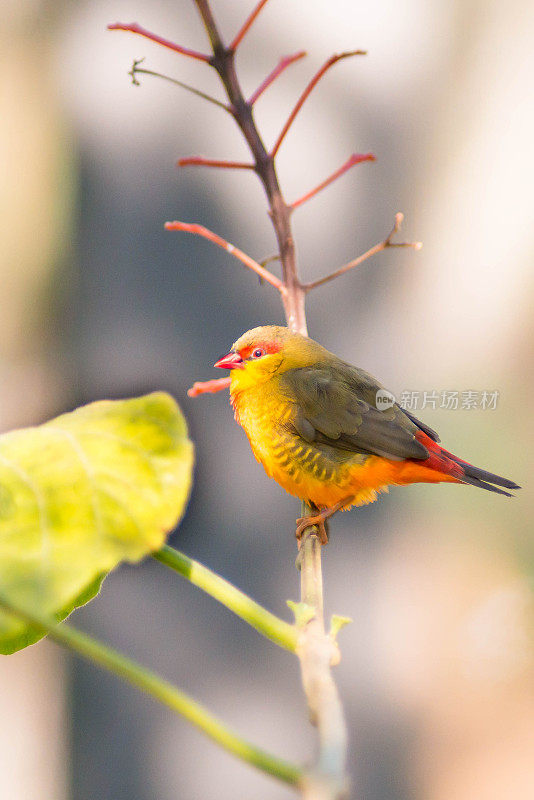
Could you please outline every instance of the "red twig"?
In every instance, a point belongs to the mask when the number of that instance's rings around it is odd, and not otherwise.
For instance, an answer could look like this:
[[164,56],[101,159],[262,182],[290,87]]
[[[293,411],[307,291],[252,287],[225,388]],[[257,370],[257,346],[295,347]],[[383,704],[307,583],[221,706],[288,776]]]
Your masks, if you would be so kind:
[[279,76],[288,66],[307,55],[306,51],[302,50],[292,55],[283,57],[278,64],[249,98],[248,103],[251,107],[256,102],[261,95]]
[[107,25],[107,30],[121,30],[140,35],[153,41],[165,47],[189,57],[209,63],[210,56],[181,46],[169,40],[163,38],[143,28],[136,23],[125,24],[121,23]]
[[206,158],[202,156],[195,156],[178,159],[177,166],[183,167],[188,166],[199,166],[223,168],[238,169],[254,169],[254,165],[249,163],[220,160]]
[[343,165],[316,187],[291,204],[291,208],[294,209],[306,202],[341,176],[353,166],[364,161],[375,161],[376,157],[371,153],[365,154],[353,154],[344,165]]
[[303,285],[303,291],[308,292],[340,276],[359,265],[372,256],[381,251],[391,247],[409,247],[419,251],[422,247],[422,242],[407,242],[395,243],[390,240],[400,229],[404,216],[400,211],[395,216],[395,224],[387,237],[381,242],[377,244],[361,255],[330,274],[313,282],[309,283]]
[[171,222],[166,222],[164,226],[166,230],[190,232],[190,233],[201,236],[216,244],[238,259],[247,267],[255,272],[264,280],[279,290],[281,294],[285,294],[286,290],[282,281],[263,267],[249,256],[210,230],[201,225],[175,221]]
[[264,6],[269,0],[260,0],[260,1],[234,38],[229,46],[230,51],[235,51],[252,25]]
[[229,387],[231,379],[229,376],[224,378],[214,379],[206,381],[198,381],[194,383],[192,387],[188,389],[187,394],[188,396],[193,398],[206,393],[215,393],[220,391]]
[[295,106],[290,114],[288,119],[279,136],[271,152],[271,158],[275,156],[281,144],[299,111],[309,95],[315,86],[323,76],[334,64],[343,59],[356,55],[365,55],[367,51],[359,50],[354,50],[331,56],[315,75],[304,90]]

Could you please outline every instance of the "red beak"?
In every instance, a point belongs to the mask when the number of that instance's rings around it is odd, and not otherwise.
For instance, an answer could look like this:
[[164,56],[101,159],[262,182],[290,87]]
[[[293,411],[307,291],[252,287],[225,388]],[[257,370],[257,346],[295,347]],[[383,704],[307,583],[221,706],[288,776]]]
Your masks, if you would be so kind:
[[238,368],[244,368],[244,363],[241,357],[238,353],[232,351],[217,361],[214,365],[214,367],[232,370]]

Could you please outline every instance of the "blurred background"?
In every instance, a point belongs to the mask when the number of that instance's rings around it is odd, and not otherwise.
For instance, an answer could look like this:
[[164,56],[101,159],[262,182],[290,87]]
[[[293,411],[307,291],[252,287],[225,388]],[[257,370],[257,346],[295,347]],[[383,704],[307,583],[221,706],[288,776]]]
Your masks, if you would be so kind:
[[[336,518],[324,560],[327,613],[350,615],[355,622],[341,633],[343,659],[336,673],[349,721],[353,796],[363,800],[495,800],[534,794],[534,631],[531,463],[533,374],[532,97],[534,6],[526,0],[404,0],[312,0],[304,4],[271,0],[242,45],[237,64],[246,91],[251,92],[283,55],[305,48],[310,56],[290,69],[258,102],[257,118],[266,143],[272,142],[305,83],[331,53],[366,47],[369,56],[339,63],[313,93],[280,151],[279,174],[288,201],[302,195],[355,152],[374,151],[378,162],[357,167],[294,214],[302,277],[311,281],[384,239],[399,209],[407,215],[402,238],[424,240],[423,251],[391,250],[309,296],[309,333],[341,356],[375,374],[393,391],[499,391],[496,409],[416,409],[454,452],[527,486],[515,500],[448,485],[394,489],[374,505]],[[299,505],[266,478],[232,416],[226,393],[189,400],[185,392],[194,380],[218,377],[210,366],[248,327],[284,321],[277,295],[222,251],[201,239],[162,230],[166,219],[202,222],[260,260],[276,249],[261,188],[251,173],[175,169],[177,157],[195,154],[242,159],[247,151],[225,113],[165,82],[145,76],[135,88],[127,75],[132,59],[222,97],[215,76],[204,66],[129,34],[104,30],[109,22],[134,21],[186,46],[206,49],[203,27],[190,0],[64,0],[3,0],[0,15],[0,379],[0,429],[32,424],[96,398],[125,396],[162,388],[173,392],[187,416],[197,451],[196,481],[187,516],[171,542],[229,579],[286,619],[285,600],[299,596],[293,532]],[[0,662],[0,798],[23,800],[154,800],[292,796],[289,790],[227,756],[180,719],[111,677],[44,642]],[[296,663],[200,592],[149,560],[137,568],[124,566],[108,578],[98,599],[74,615],[74,623],[161,672],[262,746],[299,761],[311,758],[313,745]],[[254,6],[253,0],[213,0],[213,9],[228,40]]]

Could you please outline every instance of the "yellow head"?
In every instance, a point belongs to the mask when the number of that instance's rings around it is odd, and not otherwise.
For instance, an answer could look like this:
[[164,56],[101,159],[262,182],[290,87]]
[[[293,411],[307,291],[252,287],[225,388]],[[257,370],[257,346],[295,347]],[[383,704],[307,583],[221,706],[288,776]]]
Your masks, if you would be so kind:
[[292,332],[287,327],[277,326],[261,326],[248,331],[235,342],[230,352],[213,366],[232,370],[231,394],[259,385],[288,370],[311,365],[331,354],[314,341],[303,335]]

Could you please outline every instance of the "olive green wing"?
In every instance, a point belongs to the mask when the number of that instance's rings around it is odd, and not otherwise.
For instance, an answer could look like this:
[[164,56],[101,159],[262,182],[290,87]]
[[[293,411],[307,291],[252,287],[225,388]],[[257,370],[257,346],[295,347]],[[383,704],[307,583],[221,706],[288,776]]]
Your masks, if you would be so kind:
[[382,387],[372,376],[347,364],[340,364],[290,370],[280,376],[280,389],[292,405],[292,417],[287,423],[304,441],[327,445],[338,450],[377,455],[396,460],[409,458],[424,459],[428,458],[428,450],[414,437],[420,426],[396,404],[384,410],[376,409],[376,393]]

